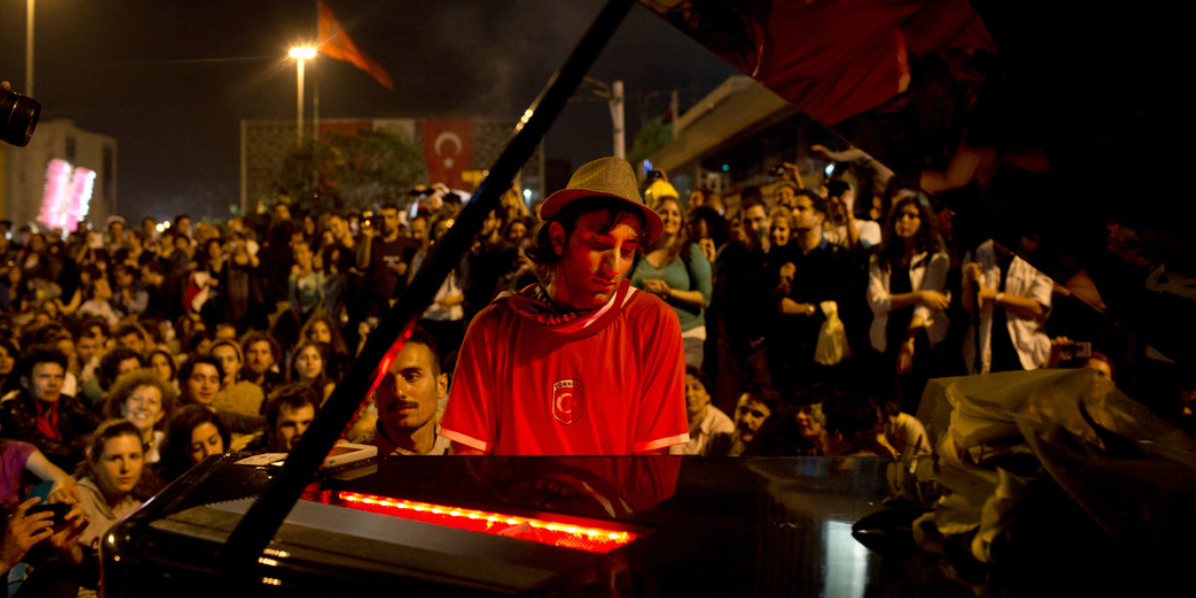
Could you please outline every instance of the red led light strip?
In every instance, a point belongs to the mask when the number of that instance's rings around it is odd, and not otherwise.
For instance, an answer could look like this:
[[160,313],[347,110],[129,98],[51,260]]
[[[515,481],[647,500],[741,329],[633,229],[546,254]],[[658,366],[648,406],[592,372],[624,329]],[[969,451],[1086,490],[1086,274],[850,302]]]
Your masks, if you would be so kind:
[[554,546],[584,550],[590,552],[605,553],[638,539],[638,534],[625,531],[582,526],[549,520],[476,510],[352,492],[323,492],[315,501],[412,520],[465,530],[516,538]]

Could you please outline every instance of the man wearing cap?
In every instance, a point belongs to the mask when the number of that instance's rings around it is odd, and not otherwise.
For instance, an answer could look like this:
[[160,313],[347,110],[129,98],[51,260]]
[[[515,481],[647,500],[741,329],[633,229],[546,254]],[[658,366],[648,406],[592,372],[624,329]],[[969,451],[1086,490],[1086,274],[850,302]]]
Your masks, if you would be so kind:
[[542,283],[529,286],[516,294],[503,294],[474,318],[461,349],[440,434],[452,441],[455,454],[492,454],[603,455],[666,453],[669,446],[688,443],[684,388],[684,360],[678,321],[671,308],[655,296],[638,292],[625,280],[637,249],[658,239],[664,227],[659,217],[641,201],[632,168],[624,159],[606,158],[586,164],[574,174],[565,190],[553,194],[541,208],[543,221],[529,254],[540,270]]

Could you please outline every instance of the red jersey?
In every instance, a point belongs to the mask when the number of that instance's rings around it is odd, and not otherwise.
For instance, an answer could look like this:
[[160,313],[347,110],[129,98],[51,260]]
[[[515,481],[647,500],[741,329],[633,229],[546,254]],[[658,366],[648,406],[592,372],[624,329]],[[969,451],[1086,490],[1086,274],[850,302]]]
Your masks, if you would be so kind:
[[676,314],[660,298],[638,292],[625,280],[606,305],[573,320],[548,312],[544,304],[526,296],[502,296],[474,318],[460,351],[440,435],[484,452],[511,455],[615,455],[645,452],[689,442],[684,395],[684,358],[680,328]]

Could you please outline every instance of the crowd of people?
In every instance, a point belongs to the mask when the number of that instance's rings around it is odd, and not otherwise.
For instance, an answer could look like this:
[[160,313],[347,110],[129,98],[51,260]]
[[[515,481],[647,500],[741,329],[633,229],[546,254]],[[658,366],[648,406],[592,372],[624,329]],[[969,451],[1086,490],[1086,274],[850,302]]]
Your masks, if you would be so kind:
[[[43,231],[0,222],[0,471],[0,499],[9,516],[0,557],[5,571],[22,560],[37,563],[26,590],[57,582],[94,587],[97,540],[110,525],[208,456],[234,451],[286,452],[298,442],[377,323],[412,280],[461,211],[463,197],[441,186],[416,192],[407,202],[383,203],[366,216],[325,211],[292,216],[289,205],[279,202],[259,221],[194,222],[182,214],[163,226],[148,217],[135,226],[113,217],[102,230]],[[1073,338],[1106,339],[1068,316],[1071,329],[1051,330],[1052,311],[1074,309],[1062,288],[1017,255],[1034,252],[1032,236],[1016,252],[990,240],[954,237],[952,215],[915,190],[850,178],[829,179],[813,188],[790,167],[780,180],[723,195],[707,188],[679,194],[663,173],[651,173],[641,191],[663,225],[657,239],[634,253],[628,279],[637,290],[664,300],[677,316],[685,363],[685,400],[690,442],[672,447],[671,453],[704,455],[889,455],[930,452],[926,431],[913,415],[930,377],[1067,365],[1092,368],[1111,380],[1125,363],[1122,347],[1075,354]],[[383,455],[448,454],[451,444],[438,434],[461,344],[472,319],[499,294],[525,288],[546,274],[529,253],[541,231],[538,214],[512,189],[487,216],[469,251],[446,278],[372,398],[367,397],[345,440],[375,444]],[[73,504],[63,523],[35,507],[43,501]]]

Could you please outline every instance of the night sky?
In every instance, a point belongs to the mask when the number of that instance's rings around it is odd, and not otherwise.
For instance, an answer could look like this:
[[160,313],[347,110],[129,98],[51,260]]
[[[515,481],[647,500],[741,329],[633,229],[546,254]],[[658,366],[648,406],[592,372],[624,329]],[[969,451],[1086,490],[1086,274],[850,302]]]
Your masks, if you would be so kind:
[[[36,0],[34,95],[43,105],[42,120],[73,118],[81,128],[113,137],[118,141],[118,212],[128,217],[168,217],[180,211],[224,218],[226,205],[239,203],[239,123],[241,119],[295,119],[295,63],[284,55],[290,46],[315,37],[316,1],[261,0],[191,3],[150,0]],[[320,118],[499,117],[515,121],[567,55],[603,4],[597,0],[437,1],[328,0],[331,7],[358,47],[389,71],[396,84],[391,93],[353,65],[321,57],[308,67],[307,118],[311,117],[311,80],[320,78]],[[624,79],[627,97],[628,149],[642,119],[666,112],[670,90],[681,90],[683,110],[736,70],[637,5],[590,75],[604,81]],[[573,101],[546,140],[547,157],[570,159],[574,166],[611,151],[609,111],[603,102]],[[25,0],[0,0],[0,76],[20,91],[25,81]],[[583,88],[574,98],[593,97]]]

